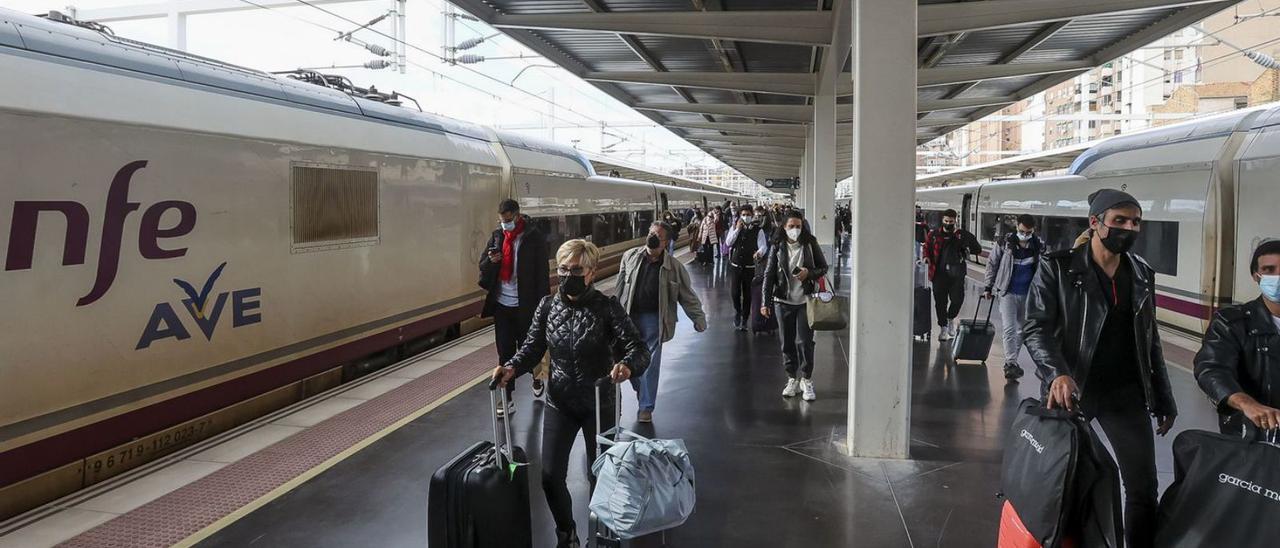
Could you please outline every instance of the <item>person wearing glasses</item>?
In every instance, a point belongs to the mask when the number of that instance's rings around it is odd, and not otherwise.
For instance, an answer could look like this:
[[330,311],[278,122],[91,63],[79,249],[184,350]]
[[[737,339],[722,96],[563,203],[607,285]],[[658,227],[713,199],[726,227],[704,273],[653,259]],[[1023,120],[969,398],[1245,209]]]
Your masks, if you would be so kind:
[[1215,313],[1194,361],[1194,373],[1200,387],[1218,409],[1221,433],[1238,436],[1244,434],[1256,439],[1265,439],[1265,432],[1280,428],[1280,240],[1270,240],[1259,245],[1254,251],[1250,265],[1251,278],[1258,283],[1261,295],[1253,301],[1220,309]]
[[1177,412],[1155,319],[1155,273],[1145,260],[1130,251],[1140,234],[1143,210],[1136,198],[1120,190],[1103,189],[1089,195],[1089,237],[1086,243],[1075,248],[1051,252],[1040,259],[1028,296],[1024,329],[1025,344],[1037,368],[1047,409],[1080,410],[1086,418],[1098,421],[1113,447],[1125,492],[1124,526],[1128,547],[1150,548],[1156,527],[1157,483],[1152,417],[1156,424],[1155,432],[1163,437],[1173,426]]
[[1035,233],[1036,221],[1031,215],[1023,214],[1017,217],[1016,230],[1006,235],[1001,242],[994,246],[989,257],[985,275],[985,290],[982,297],[987,299],[1000,298],[1000,310],[1003,326],[1003,336],[1005,356],[1004,375],[1007,380],[1016,380],[1025,374],[1017,361],[1023,345],[1022,328],[1025,317],[1025,305],[1040,254],[1044,251],[1044,244]]
[[[573,506],[567,483],[570,452],[581,430],[589,463],[596,460],[596,427],[595,382],[607,376],[615,384],[643,375],[650,361],[649,351],[639,333],[619,302],[600,293],[593,285],[600,256],[599,248],[583,239],[573,239],[562,244],[556,254],[559,291],[542,299],[536,310],[528,335],[514,356],[493,371],[493,377],[503,388],[518,376],[531,373],[546,352],[550,352],[550,368],[543,422],[541,457],[543,489],[556,525],[556,547],[561,548],[578,548],[580,544],[573,518]],[[611,429],[616,422],[615,387],[611,384],[601,395],[601,429]]]

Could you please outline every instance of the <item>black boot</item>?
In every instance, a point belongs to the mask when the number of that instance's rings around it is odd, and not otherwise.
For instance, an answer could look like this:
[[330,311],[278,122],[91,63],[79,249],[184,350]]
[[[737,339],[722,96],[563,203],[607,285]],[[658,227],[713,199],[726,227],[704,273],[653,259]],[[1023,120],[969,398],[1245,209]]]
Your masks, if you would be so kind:
[[557,548],[580,548],[581,544],[577,533],[575,524],[570,524],[570,527],[566,530],[561,530],[557,529],[556,533],[557,539]]

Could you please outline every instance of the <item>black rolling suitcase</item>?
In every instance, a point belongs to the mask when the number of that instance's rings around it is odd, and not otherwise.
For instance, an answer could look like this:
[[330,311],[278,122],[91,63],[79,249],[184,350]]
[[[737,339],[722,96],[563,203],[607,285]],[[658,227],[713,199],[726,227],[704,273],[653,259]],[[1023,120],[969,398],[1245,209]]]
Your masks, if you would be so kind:
[[927,287],[916,287],[914,291],[913,334],[919,340],[929,340],[933,325],[932,310],[933,306],[931,288]]
[[[762,305],[762,287],[763,283],[762,276],[758,276],[753,281],[751,285],[752,296],[751,303],[751,329],[755,334],[764,333],[768,333],[776,331],[778,327],[776,317],[772,315],[765,317],[760,312]],[[763,271],[765,266],[757,266],[757,271]]]
[[981,299],[975,309],[974,319],[970,320],[960,320],[955,339],[952,343],[952,361],[973,361],[985,363],[995,337],[995,330],[991,320],[991,315],[995,305],[995,299],[989,299],[990,303],[985,320],[978,320],[978,315],[983,301],[988,299]]
[[[532,548],[532,534],[527,460],[522,449],[513,445],[511,427],[507,421],[502,420],[505,439],[500,439],[497,413],[493,417],[493,441],[478,442],[451,460],[433,474],[430,483],[428,501],[428,542],[430,548]],[[496,390],[496,383],[490,383],[490,413],[496,411],[500,396],[502,408],[507,407],[505,390]]]

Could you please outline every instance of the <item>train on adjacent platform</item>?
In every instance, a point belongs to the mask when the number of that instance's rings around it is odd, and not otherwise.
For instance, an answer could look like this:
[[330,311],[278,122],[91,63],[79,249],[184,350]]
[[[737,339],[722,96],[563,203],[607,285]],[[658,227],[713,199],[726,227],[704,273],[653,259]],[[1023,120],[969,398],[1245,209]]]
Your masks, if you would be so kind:
[[33,17],[0,8],[0,72],[9,84],[0,88],[0,303],[0,518],[106,478],[343,382],[372,367],[412,353],[477,316],[484,296],[477,286],[477,261],[496,222],[497,203],[513,196],[547,235],[552,250],[567,238],[588,238],[603,248],[606,268],[615,268],[622,251],[639,244],[660,212],[742,201],[740,196],[712,188],[692,189],[599,176],[576,149],[422,112],[399,95],[354,86],[344,78],[303,71],[279,76],[117,37],[108,29],[55,17]]
[[1181,331],[1199,336],[1206,329],[1213,310],[1221,305],[1251,300],[1258,296],[1257,286],[1247,272],[1250,255],[1257,244],[1280,236],[1280,107],[1272,105],[1250,108],[1107,139],[1082,153],[1063,176],[1022,179],[919,190],[916,200],[935,226],[942,211],[952,208],[961,213],[961,224],[973,232],[988,250],[1009,232],[1018,214],[1034,215],[1049,249],[1067,248],[1088,226],[1088,195],[1101,187],[1126,190],[1141,202],[1144,212],[1142,231],[1134,250],[1156,269],[1158,320]]

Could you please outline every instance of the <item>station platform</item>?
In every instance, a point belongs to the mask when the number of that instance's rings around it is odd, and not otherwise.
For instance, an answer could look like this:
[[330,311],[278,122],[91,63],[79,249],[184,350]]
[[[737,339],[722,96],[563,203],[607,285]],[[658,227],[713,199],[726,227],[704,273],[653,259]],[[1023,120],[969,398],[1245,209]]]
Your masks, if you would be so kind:
[[[847,410],[848,333],[817,333],[816,402],[780,396],[785,379],[776,337],[733,331],[727,279],[720,267],[688,265],[711,327],[699,334],[684,317],[673,340],[664,345],[661,386],[653,425],[636,425],[634,392],[624,390],[623,425],[645,435],[686,440],[697,472],[697,509],[687,523],[658,538],[641,539],[637,546],[716,547],[913,546],[986,547],[994,543],[999,514],[1000,460],[1006,427],[1021,399],[1037,395],[1039,383],[1027,356],[1021,360],[1028,373],[1021,383],[1006,383],[999,366],[1004,359],[998,338],[987,366],[954,364],[946,356],[948,343],[916,342],[912,377],[911,460],[855,459],[840,452]],[[483,383],[497,359],[488,329],[260,419],[150,465],[30,513],[0,528],[0,547],[72,546],[333,547],[426,547],[426,506],[429,477],[438,467],[472,443],[490,437],[488,393]],[[1171,334],[1163,339],[1181,415],[1174,433],[1156,442],[1162,488],[1172,481],[1170,443],[1178,430],[1215,428],[1213,409],[1198,391],[1188,370],[1195,343]],[[543,404],[530,397],[528,379],[521,379],[514,422],[517,443],[529,451],[535,547],[553,546],[553,524],[539,485],[539,434]],[[569,475],[580,533],[586,539],[587,463],[579,441]],[[847,258],[840,258],[836,284],[847,278]],[[976,287],[969,287],[966,314],[977,301]]]

